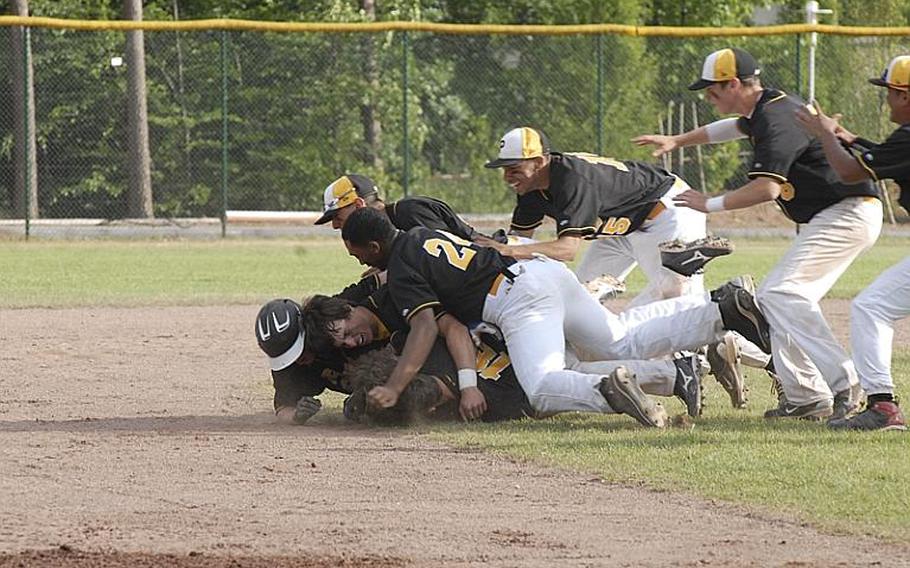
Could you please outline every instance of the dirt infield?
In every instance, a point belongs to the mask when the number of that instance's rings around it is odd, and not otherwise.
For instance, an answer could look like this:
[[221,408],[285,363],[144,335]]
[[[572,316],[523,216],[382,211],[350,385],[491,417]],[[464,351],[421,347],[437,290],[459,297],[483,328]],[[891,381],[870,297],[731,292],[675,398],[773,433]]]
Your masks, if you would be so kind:
[[[419,431],[368,430],[344,424],[337,415],[324,412],[307,428],[273,425],[267,374],[251,333],[257,305],[200,308],[117,308],[0,310],[0,566],[169,566],[192,567],[253,566],[357,567],[438,566],[795,566],[910,565],[910,549],[863,538],[824,535],[806,526],[737,507],[666,493],[606,484],[588,475],[548,469],[430,443]],[[845,333],[846,302],[826,303],[835,328]],[[907,344],[910,332],[904,324],[896,341]]]

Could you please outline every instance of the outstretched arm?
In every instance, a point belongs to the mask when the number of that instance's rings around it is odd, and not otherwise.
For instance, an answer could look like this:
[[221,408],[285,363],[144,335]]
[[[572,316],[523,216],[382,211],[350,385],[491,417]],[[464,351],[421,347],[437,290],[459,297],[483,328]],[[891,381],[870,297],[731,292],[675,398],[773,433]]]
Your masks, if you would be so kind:
[[767,201],[772,201],[780,195],[781,185],[776,181],[764,176],[753,179],[741,187],[718,197],[710,198],[699,192],[690,189],[673,197],[674,203],[679,206],[683,206],[707,213],[723,210],[741,209]]
[[678,135],[643,135],[632,139],[632,143],[639,146],[652,145],[656,147],[651,156],[658,157],[681,147],[706,144],[714,144],[739,139],[746,136],[738,129],[736,118],[725,118]]
[[369,391],[368,398],[371,404],[384,408],[388,408],[395,405],[400,395],[411,381],[425,362],[439,333],[439,329],[432,309],[422,309],[409,320],[410,329],[402,354],[389,379],[384,386],[375,387]]
[[581,238],[574,236],[564,235],[555,240],[521,245],[506,245],[495,242],[489,245],[505,256],[509,256],[518,260],[534,258],[539,255],[544,255],[552,259],[567,262],[574,260],[580,246]]

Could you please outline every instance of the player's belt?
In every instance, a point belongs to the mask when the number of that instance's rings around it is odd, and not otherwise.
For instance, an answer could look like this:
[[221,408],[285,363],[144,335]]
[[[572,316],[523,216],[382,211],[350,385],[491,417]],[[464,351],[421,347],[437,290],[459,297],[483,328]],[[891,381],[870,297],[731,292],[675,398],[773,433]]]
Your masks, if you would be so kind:
[[523,271],[516,263],[505,268],[504,271],[497,275],[492,283],[488,293],[491,296],[495,297],[498,293],[507,291],[510,287],[514,280]]
[[652,220],[659,216],[663,212],[667,209],[663,202],[659,201],[656,204],[649,213],[646,218],[648,220]]

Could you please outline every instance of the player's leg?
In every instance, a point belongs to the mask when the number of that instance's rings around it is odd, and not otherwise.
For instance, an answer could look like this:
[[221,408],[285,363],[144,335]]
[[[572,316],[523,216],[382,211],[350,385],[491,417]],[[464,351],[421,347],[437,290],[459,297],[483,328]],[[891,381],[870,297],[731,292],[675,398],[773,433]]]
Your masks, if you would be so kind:
[[910,256],[901,262],[882,273],[872,284],[853,300],[851,307],[851,342],[853,357],[861,383],[868,396],[868,401],[864,411],[854,416],[829,422],[828,426],[833,429],[869,431],[878,430],[907,430],[906,421],[894,395],[894,386],[891,370],[892,346],[895,322],[910,315]]
[[818,213],[801,231],[788,251],[766,277],[757,294],[758,302],[771,325],[774,365],[789,404],[802,407],[817,406],[816,415],[823,416],[828,412],[823,407],[832,400],[833,394],[848,392],[858,381],[854,367],[846,352],[834,336],[819,307],[819,301],[860,253],[875,242],[881,227],[881,204],[877,200],[869,201],[859,198],[849,198]]
[[854,362],[863,387],[867,395],[884,394],[893,394],[894,386],[891,370],[892,348],[895,322],[910,315],[910,256],[882,273],[873,283],[854,299],[851,305],[851,344]]
[[[552,265],[565,266],[549,259],[524,263],[513,283],[500,287],[496,295],[487,296],[483,313],[484,319],[498,326],[502,332],[516,376],[531,405],[536,411],[546,414],[569,411],[611,412],[610,407],[597,390],[602,376],[584,374],[566,369],[565,352],[565,339],[561,323],[566,315],[564,301],[545,267]],[[586,295],[591,302],[598,306],[597,302]]]
[[615,238],[603,238],[591,241],[575,269],[575,273],[579,281],[584,284],[605,274],[616,277],[619,281],[624,282],[636,265],[631,246],[625,238],[619,237]]

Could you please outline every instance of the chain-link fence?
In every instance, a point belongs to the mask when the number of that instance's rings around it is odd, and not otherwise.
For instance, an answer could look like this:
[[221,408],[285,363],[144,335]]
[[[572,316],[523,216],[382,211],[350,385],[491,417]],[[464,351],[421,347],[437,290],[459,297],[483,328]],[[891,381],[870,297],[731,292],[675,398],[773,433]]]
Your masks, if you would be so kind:
[[[763,84],[799,94],[805,90],[808,34],[731,37],[670,37],[609,34],[571,35],[415,32],[305,33],[204,30],[144,32],[153,215],[157,218],[223,218],[226,210],[304,211],[320,209],[323,187],[344,172],[361,172],[375,178],[389,200],[411,193],[443,198],[461,212],[508,212],[515,200],[495,172],[481,166],[495,154],[498,138],[513,125],[530,124],[547,131],[556,150],[595,152],[624,159],[652,160],[648,150],[632,146],[630,139],[637,134],[686,130],[718,118],[710,106],[685,87],[698,76],[705,54],[731,44],[751,51],[761,63]],[[0,87],[0,222],[17,223],[23,219],[121,219],[129,216],[130,171],[135,165],[128,154],[127,85],[126,31],[99,31],[7,27],[0,74],[8,79]],[[871,139],[882,140],[891,130],[883,91],[867,84],[895,54],[910,53],[910,37],[822,35],[817,52],[816,96],[826,110],[843,113],[845,126]],[[713,193],[743,183],[747,145],[728,144],[676,152],[663,163],[697,188]],[[13,100],[31,100],[14,80],[16,72],[29,73],[34,85],[35,159],[16,149],[14,132],[26,124],[29,103],[16,109]],[[24,173],[35,173],[37,194],[27,195]]]

